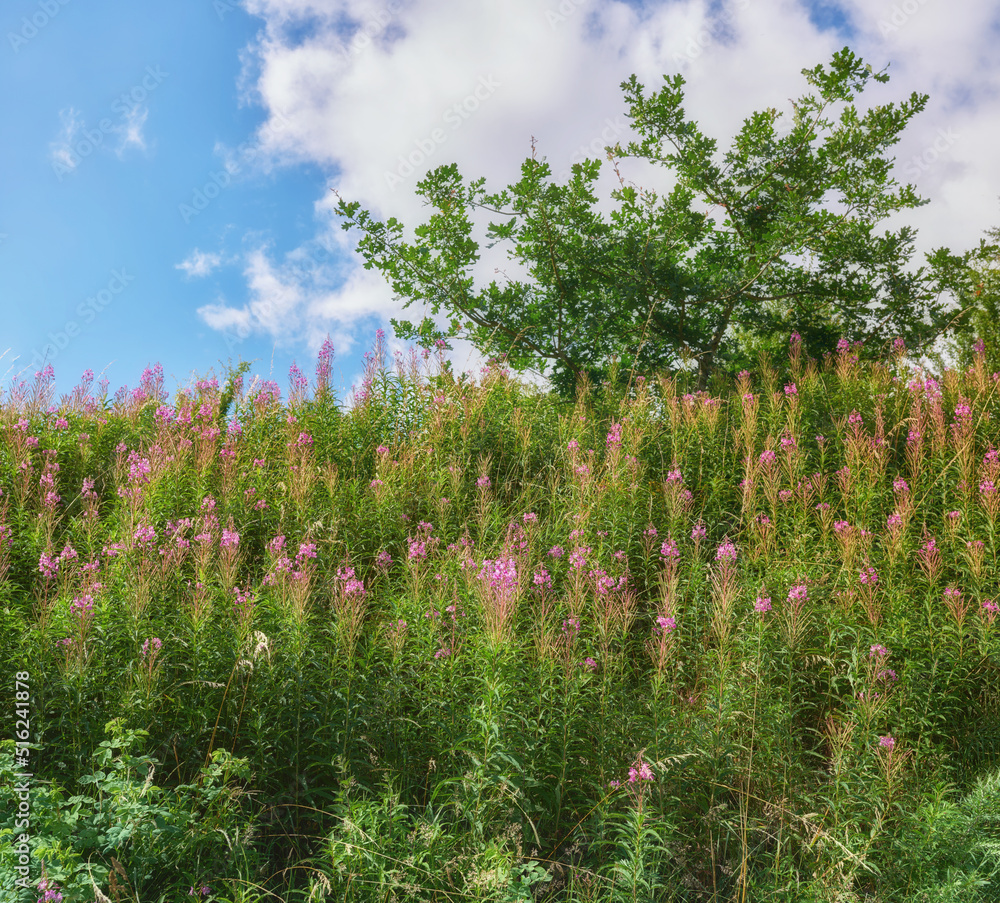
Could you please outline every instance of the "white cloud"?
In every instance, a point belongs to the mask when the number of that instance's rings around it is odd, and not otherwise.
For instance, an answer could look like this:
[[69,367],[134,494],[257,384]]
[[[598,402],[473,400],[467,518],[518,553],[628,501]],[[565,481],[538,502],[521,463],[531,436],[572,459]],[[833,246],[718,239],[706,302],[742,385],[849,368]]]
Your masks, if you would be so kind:
[[[877,71],[891,63],[889,85],[872,84],[859,101],[861,106],[907,99],[913,90],[932,95],[927,109],[913,120],[895,151],[897,180],[913,182],[932,203],[903,217],[917,227],[920,252],[944,244],[958,250],[976,244],[985,229],[998,223],[1000,176],[993,157],[1000,134],[1000,70],[992,6],[975,3],[958,14],[946,4],[841,0],[838,4],[854,31],[850,36],[815,28],[804,0],[732,0],[719,4],[696,0],[636,4],[615,0],[510,0],[464,5],[460,16],[449,5],[426,0],[244,0],[246,9],[263,20],[262,34],[245,52],[245,99],[260,104],[270,116],[255,138],[255,147],[276,163],[316,163],[330,173],[344,199],[357,200],[379,220],[394,216],[411,227],[428,217],[415,185],[429,169],[454,161],[467,180],[485,175],[488,190],[498,190],[518,178],[532,138],[560,181],[583,155],[603,158],[602,145],[631,140],[620,83],[634,72],[649,94],[661,87],[663,75],[680,71],[686,79],[685,110],[718,143],[720,155],[750,113],[772,105],[790,116],[789,100],[810,92],[800,70],[824,63],[846,43]],[[384,321],[401,311],[378,272],[362,270],[359,256],[337,268],[325,267],[324,279],[338,276],[335,287],[313,278],[290,257],[278,266],[262,250],[247,271],[252,301],[240,316],[276,337],[289,335],[298,314],[308,324],[303,339],[317,349],[329,325],[348,338],[371,317]],[[324,189],[315,204],[322,227],[316,238],[348,255],[359,234],[341,232],[333,195]],[[625,179],[658,191],[670,184],[669,172],[641,161],[625,160],[620,167]],[[516,273],[498,248],[484,254],[474,273],[478,284],[488,284],[497,265]],[[614,207],[608,195],[619,183],[607,164],[594,188],[605,214]],[[922,161],[915,180],[906,171],[914,159]],[[943,147],[940,130],[960,136]],[[219,323],[237,315],[212,309]],[[265,315],[268,303],[282,316]]]
[[73,147],[83,127],[83,121],[78,112],[72,108],[60,110],[59,114],[62,126],[59,136],[50,146],[50,157],[54,166],[61,167],[63,172],[74,170],[80,161],[80,157],[76,154]]
[[195,249],[187,259],[175,265],[176,269],[183,270],[188,277],[195,278],[205,277],[219,267],[223,261],[222,255],[218,253],[208,253]]
[[143,129],[148,116],[148,108],[138,104],[129,109],[123,118],[121,124],[114,127],[120,138],[116,153],[120,159],[129,147],[134,147],[144,151],[147,147]]

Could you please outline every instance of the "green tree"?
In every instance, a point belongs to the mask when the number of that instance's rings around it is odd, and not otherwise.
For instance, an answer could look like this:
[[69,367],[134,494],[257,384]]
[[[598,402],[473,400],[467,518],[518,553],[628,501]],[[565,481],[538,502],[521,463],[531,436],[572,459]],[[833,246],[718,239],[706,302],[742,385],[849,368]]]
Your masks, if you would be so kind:
[[[494,196],[484,192],[485,178],[466,184],[453,163],[431,171],[416,187],[437,212],[415,230],[416,242],[403,242],[403,226],[393,217],[383,224],[337,195],[344,230],[357,226],[364,234],[358,246],[366,268],[378,267],[405,305],[423,301],[434,317],[445,312],[445,326],[426,315],[420,323],[392,321],[398,335],[424,343],[465,334],[486,354],[503,354],[514,368],[543,371],[563,392],[571,392],[581,375],[600,381],[612,366],[645,372],[678,368],[696,360],[702,388],[714,370],[732,372],[752,362],[758,351],[785,348],[791,331],[799,332],[811,354],[833,350],[841,337],[883,347],[898,336],[911,348],[927,346],[949,323],[943,296],[963,262],[942,248],[927,256],[927,266],[908,270],[916,235],[910,227],[878,233],[875,226],[894,213],[928,203],[892,179],[893,159],[886,155],[912,117],[925,108],[926,94],[858,112],[854,101],[870,80],[888,82],[845,47],[830,62],[802,72],[814,92],[794,102],[791,129],[780,137],[775,108],[752,114],[723,157],[682,108],[684,78],[665,76],[663,89],[647,97],[634,75],[621,85],[641,142],[606,148],[621,184],[610,196],[620,204],[607,221],[596,211],[592,185],[601,171],[599,159],[574,165],[568,185],[551,184],[549,166],[533,154],[522,164],[521,180]],[[481,256],[469,215],[477,207],[504,219],[488,226],[489,248],[502,240],[514,243],[507,256],[523,264],[530,279],[505,278],[476,291],[470,269]],[[617,160],[641,157],[674,170],[675,184],[664,196],[625,184]]]
[[[954,291],[963,313],[967,313],[951,333],[946,348],[958,369],[965,370],[973,363],[976,353],[976,345],[978,341],[989,373],[1000,371],[1000,226],[986,230],[987,239],[982,239],[979,246],[962,257],[963,267],[957,268]],[[927,355],[940,369],[944,370],[944,355]]]

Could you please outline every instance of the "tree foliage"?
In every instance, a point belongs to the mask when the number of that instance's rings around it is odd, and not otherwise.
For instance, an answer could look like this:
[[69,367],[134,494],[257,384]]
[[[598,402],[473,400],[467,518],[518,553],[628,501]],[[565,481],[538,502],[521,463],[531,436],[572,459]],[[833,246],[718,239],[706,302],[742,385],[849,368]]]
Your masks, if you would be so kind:
[[[958,368],[964,370],[973,364],[976,354],[982,353],[988,373],[1000,371],[1000,226],[987,230],[978,247],[964,255],[962,265],[955,270],[955,291],[961,309],[968,313],[951,333],[946,348]],[[944,369],[944,355],[928,355],[940,369]]]
[[[418,323],[392,321],[398,335],[427,343],[464,334],[486,354],[503,355],[514,368],[544,371],[561,390],[571,392],[580,376],[601,380],[612,366],[645,372],[679,368],[696,360],[702,387],[713,371],[736,372],[760,350],[777,351],[797,331],[812,354],[833,350],[841,337],[882,348],[898,336],[912,349],[928,346],[953,320],[943,298],[959,280],[966,260],[942,248],[926,256],[926,266],[910,267],[916,233],[909,227],[877,231],[887,217],[928,202],[892,179],[893,159],[888,153],[910,120],[924,108],[929,97],[913,93],[908,99],[859,112],[855,101],[870,81],[889,81],[844,47],[828,65],[802,71],[813,92],[793,101],[791,128],[779,135],[779,111],[767,108],[748,117],[724,156],[683,109],[683,76],[665,76],[662,90],[647,96],[634,75],[621,85],[640,141],[606,148],[621,184],[610,196],[619,204],[607,220],[597,210],[592,184],[600,175],[600,159],[575,164],[568,185],[552,184],[548,164],[533,153],[522,165],[520,181],[490,195],[482,178],[467,184],[453,163],[431,171],[416,187],[435,211],[409,244],[396,218],[380,223],[358,204],[338,197],[342,228],[358,227],[364,234],[358,246],[367,267],[381,271],[406,307],[421,301],[431,313]],[[481,257],[469,213],[479,207],[500,218],[487,229],[488,246],[509,242],[508,257],[521,263],[529,276],[475,287],[471,269]],[[676,181],[662,197],[624,182],[617,161],[639,157],[672,170]]]

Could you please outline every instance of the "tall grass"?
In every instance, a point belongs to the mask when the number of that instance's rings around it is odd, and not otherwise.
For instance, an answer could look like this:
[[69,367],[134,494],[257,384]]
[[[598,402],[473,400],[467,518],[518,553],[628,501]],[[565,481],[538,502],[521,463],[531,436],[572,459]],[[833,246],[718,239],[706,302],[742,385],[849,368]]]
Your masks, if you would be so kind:
[[[327,348],[313,384],[294,366],[286,402],[273,382],[243,383],[248,364],[167,397],[160,368],[146,370],[138,389],[92,393],[92,374],[54,406],[50,368],[0,397],[0,655],[7,686],[18,671],[31,674],[31,899],[130,900],[751,901],[1000,900],[1000,702],[996,528],[1000,503],[998,375],[986,373],[982,351],[969,372],[915,377],[897,358],[866,362],[847,344],[820,365],[793,336],[789,359],[691,393],[684,374],[647,381],[618,375],[567,403],[516,381],[499,364],[458,379],[436,355],[387,363],[380,337],[353,403],[340,406],[330,392]],[[0,831],[17,838],[13,731],[0,745]],[[11,841],[0,847],[0,877],[13,887],[17,854]],[[14,693],[6,693],[6,723],[14,724]]]

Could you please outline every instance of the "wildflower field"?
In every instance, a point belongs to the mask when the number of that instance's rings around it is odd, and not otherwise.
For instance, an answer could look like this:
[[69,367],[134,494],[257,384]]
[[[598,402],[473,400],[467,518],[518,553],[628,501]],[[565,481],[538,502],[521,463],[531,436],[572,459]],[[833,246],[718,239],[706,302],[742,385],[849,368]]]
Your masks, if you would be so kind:
[[517,381],[498,363],[476,377],[456,377],[437,353],[386,362],[381,336],[352,404],[339,404],[330,389],[330,346],[324,346],[313,383],[293,366],[287,399],[273,382],[246,381],[247,363],[167,399],[160,367],[145,371],[138,389],[92,392],[93,373],[56,405],[48,369],[0,396],[0,636],[5,728],[0,741],[0,877],[11,901],[406,901],[1000,901],[1000,591],[995,530],[1000,509],[1000,376],[988,373],[981,348],[970,371],[931,377],[849,347],[816,362],[793,334],[788,357],[694,393],[685,374],[646,380],[621,373],[567,401]]

